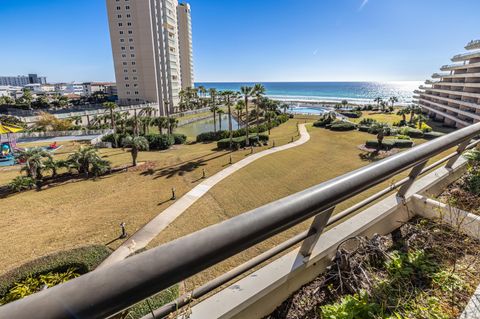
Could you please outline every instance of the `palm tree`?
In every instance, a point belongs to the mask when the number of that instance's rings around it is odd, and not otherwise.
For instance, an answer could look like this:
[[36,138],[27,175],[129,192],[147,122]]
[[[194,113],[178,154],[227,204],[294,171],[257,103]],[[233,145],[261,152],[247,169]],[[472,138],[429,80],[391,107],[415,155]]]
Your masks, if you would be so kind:
[[256,131],[258,137],[259,131],[259,104],[261,104],[261,100],[266,91],[265,87],[261,84],[255,84],[254,88],[253,89],[253,94],[254,94],[256,98],[255,102],[256,110]]
[[22,170],[26,171],[28,177],[30,177],[35,180],[37,190],[41,189],[43,177],[43,170],[45,169],[45,165],[44,161],[48,160],[52,158],[51,154],[42,148],[36,147],[20,151],[18,158],[21,162],[26,163]]
[[44,166],[44,170],[53,172],[52,173],[52,176],[54,179],[57,175],[57,170],[59,167],[56,161],[51,157],[49,158],[48,158],[43,162]]
[[241,99],[240,101],[238,101],[235,107],[235,109],[237,113],[237,129],[240,129],[240,123],[242,120],[242,115],[244,107],[244,103]]
[[241,94],[243,95],[244,99],[246,115],[246,146],[249,146],[249,118],[248,101],[249,97],[253,94],[255,88],[247,86],[242,86],[241,89]]
[[211,105],[212,107],[216,105],[216,101],[217,91],[215,88],[210,88],[209,91],[209,93],[211,101]]
[[104,104],[103,102],[103,107],[110,111],[111,129],[115,131],[115,124],[114,111],[117,107],[117,104],[113,102],[105,102]]
[[205,95],[207,92],[206,88],[203,86],[198,86],[198,92],[200,93],[200,97],[205,97]]
[[342,102],[341,103],[343,108],[345,109],[346,105],[347,107],[349,103],[348,100],[342,100]]
[[222,129],[222,125],[221,127],[222,121],[222,115],[226,113],[225,112],[223,109],[220,109],[217,111],[219,123],[219,131],[223,130]]
[[141,136],[135,137],[127,136],[123,141],[123,145],[127,148],[131,148],[132,164],[133,166],[137,166],[137,159],[139,151],[143,151],[143,150],[147,151],[149,148],[149,144],[146,138]]
[[210,111],[213,113],[214,127],[214,132],[216,132],[216,113],[221,109],[218,106],[214,105],[210,107]]
[[392,103],[392,108],[395,106],[393,105],[399,101],[397,97],[395,96],[393,96],[389,98],[389,102]]
[[174,118],[168,118],[168,129],[169,135],[172,135],[174,130],[174,129],[178,127],[178,119]]
[[163,129],[164,129],[168,128],[168,120],[166,117],[160,116],[161,117],[157,117],[153,120],[153,124],[157,126],[160,134],[163,134]]
[[418,124],[418,129],[422,129],[422,125],[428,121],[428,118],[422,114],[420,114],[417,116]]
[[94,177],[104,173],[110,168],[110,164],[108,161],[102,160],[97,150],[93,147],[80,147],[80,149],[74,153],[69,156],[68,159],[71,168],[73,168],[77,170],[79,174],[84,174],[88,178],[90,173],[93,173]]
[[410,110],[407,108],[402,108],[397,112],[397,116],[398,115],[402,116],[402,122],[405,126],[406,122],[406,115],[410,113]]
[[421,113],[421,109],[416,105],[415,104],[411,104],[408,108],[410,112],[410,118],[409,123],[413,123],[414,122],[415,114],[419,114]]
[[380,103],[384,101],[383,100],[381,97],[377,97],[374,99],[375,100],[373,101],[377,103],[377,108],[380,108]]
[[228,90],[221,92],[221,94],[224,97],[226,106],[227,106],[228,112],[229,132],[230,145],[229,143],[230,150],[232,148],[233,140],[233,135],[232,120],[232,116],[231,111],[232,113],[231,106],[233,105],[232,98],[236,95],[234,91]]
[[285,115],[287,113],[287,109],[289,108],[288,104],[285,103],[281,106],[283,109]]
[[383,128],[379,130],[377,136],[378,146],[378,150],[381,150],[383,145],[383,142],[385,134],[384,130]]

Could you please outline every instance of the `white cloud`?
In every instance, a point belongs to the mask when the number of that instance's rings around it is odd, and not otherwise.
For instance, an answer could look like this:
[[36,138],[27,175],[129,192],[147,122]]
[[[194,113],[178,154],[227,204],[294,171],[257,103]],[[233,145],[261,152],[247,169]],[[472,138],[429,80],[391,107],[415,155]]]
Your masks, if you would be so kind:
[[368,4],[369,0],[363,0],[362,4],[360,5],[359,10],[360,11]]

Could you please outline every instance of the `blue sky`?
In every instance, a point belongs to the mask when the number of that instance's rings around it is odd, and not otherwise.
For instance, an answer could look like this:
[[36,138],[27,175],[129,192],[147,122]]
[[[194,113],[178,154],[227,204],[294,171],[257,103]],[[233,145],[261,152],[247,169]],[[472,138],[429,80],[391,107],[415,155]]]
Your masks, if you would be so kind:
[[[229,0],[191,0],[193,25],[195,72],[197,81],[373,81],[424,80],[442,65],[448,63],[451,56],[462,51],[465,44],[470,40],[480,38],[479,0]],[[38,73],[47,76],[51,82],[64,81],[114,80],[114,75],[105,4],[105,0],[0,0],[0,75]]]

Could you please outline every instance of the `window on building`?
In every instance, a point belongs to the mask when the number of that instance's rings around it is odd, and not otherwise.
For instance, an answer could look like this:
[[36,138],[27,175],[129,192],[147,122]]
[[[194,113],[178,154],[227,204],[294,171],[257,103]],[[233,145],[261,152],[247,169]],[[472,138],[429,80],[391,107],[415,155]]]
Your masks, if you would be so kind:
[[130,50],[134,50],[134,46],[130,46]]
[[121,27],[123,26],[123,23],[118,23],[118,26]]
[[128,34],[133,34],[133,32],[134,31],[130,30],[129,29]]
[[120,39],[121,44],[122,43],[125,42],[125,39],[121,38],[123,39]]
[[121,10],[121,7],[119,6],[116,7],[117,10]]
[[119,31],[119,34],[122,35],[124,34],[124,31]]
[[127,10],[131,9],[130,8],[130,6],[128,5],[124,8]]
[[134,61],[132,61],[132,65],[136,65],[136,62]]
[[133,23],[129,22],[128,21],[127,26],[131,26],[132,24]]

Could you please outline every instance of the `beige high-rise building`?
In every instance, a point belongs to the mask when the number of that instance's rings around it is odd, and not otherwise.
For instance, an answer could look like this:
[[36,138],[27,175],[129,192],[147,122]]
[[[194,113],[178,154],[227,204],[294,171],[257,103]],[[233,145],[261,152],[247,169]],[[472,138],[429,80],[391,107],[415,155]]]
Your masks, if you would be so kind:
[[181,82],[182,89],[194,86],[193,63],[192,36],[191,16],[191,12],[190,5],[185,3],[180,3],[177,8],[179,42],[180,58]]
[[445,71],[449,73],[436,73],[432,75],[433,80],[428,80],[416,92],[414,97],[419,106],[433,118],[444,123],[445,125],[459,128],[467,126],[474,123],[480,122],[480,39],[467,44],[465,48],[468,52],[463,54],[459,54],[450,59],[456,64],[445,65],[441,67],[441,71]]
[[177,12],[178,0],[107,0],[107,6],[119,101],[123,105],[143,103],[158,103],[161,116],[173,111],[174,107],[179,104],[179,92],[181,88],[181,66]]

